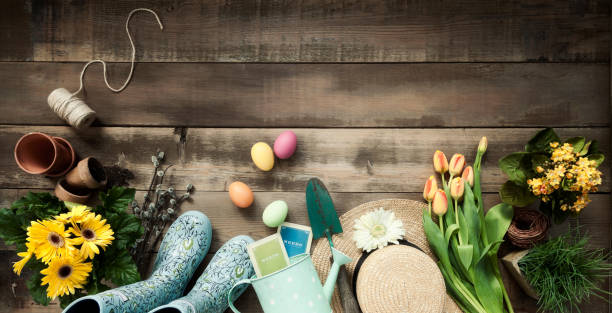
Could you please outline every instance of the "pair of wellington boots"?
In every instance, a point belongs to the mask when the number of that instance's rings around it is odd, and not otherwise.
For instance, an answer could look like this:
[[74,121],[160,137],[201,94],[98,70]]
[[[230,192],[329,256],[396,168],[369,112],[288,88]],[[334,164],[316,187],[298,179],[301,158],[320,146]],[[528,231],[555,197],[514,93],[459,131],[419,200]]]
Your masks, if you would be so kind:
[[[177,218],[165,234],[158,253],[151,276],[146,280],[77,299],[66,308],[62,313],[145,313],[149,312],[164,313],[223,313],[228,307],[227,293],[237,281],[253,276],[254,270],[247,253],[247,245],[254,240],[247,236],[237,236],[225,243],[214,256],[205,270],[189,293],[182,297],[187,284],[210,248],[212,233],[211,223],[205,215],[197,211],[188,211]],[[236,297],[243,293],[244,289],[237,293]]]

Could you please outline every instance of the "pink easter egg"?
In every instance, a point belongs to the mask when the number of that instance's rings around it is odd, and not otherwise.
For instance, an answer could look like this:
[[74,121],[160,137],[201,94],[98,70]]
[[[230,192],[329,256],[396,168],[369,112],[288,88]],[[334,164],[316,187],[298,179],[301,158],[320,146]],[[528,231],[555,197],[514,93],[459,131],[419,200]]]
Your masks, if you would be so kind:
[[294,132],[290,131],[285,131],[280,134],[277,138],[274,143],[273,149],[276,156],[281,159],[286,159],[292,156],[296,149],[297,142],[297,138]]

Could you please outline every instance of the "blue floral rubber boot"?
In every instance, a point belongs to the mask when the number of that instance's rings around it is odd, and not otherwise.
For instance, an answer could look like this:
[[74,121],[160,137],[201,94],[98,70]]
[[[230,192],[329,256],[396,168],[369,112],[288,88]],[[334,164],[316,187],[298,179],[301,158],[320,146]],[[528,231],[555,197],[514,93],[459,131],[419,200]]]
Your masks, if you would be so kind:
[[66,308],[62,313],[144,313],[161,305],[166,304],[182,295],[187,284],[190,279],[210,248],[212,233],[211,223],[205,215],[197,211],[188,211],[177,218],[168,230],[163,239],[154,265],[153,272],[147,280],[113,289],[97,294],[77,299]]
[[[247,245],[253,242],[253,238],[246,236],[237,236],[226,242],[214,256],[202,275],[200,277],[193,288],[186,296],[173,301],[150,312],[161,313],[223,313],[228,307],[227,294],[235,283],[243,279],[248,278],[254,275],[254,270],[247,251]],[[242,294],[246,288],[246,286],[236,293],[236,298]]]

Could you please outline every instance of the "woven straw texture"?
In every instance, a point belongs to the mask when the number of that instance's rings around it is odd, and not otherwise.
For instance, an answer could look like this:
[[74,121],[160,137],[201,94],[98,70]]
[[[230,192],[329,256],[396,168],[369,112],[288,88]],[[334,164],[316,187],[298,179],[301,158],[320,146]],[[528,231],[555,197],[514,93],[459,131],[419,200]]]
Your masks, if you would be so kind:
[[[352,209],[341,216],[340,219],[344,232],[333,236],[334,245],[339,250],[351,257],[354,260],[346,266],[350,283],[357,262],[362,253],[356,246],[352,239],[354,221],[362,215],[371,211],[381,207],[387,210],[393,210],[395,214],[403,223],[404,228],[406,232],[404,239],[414,244],[433,259],[436,259],[430,249],[423,229],[422,220],[422,211],[427,207],[426,204],[414,200],[396,199],[389,199],[369,202]],[[329,245],[325,237],[315,241],[312,252],[312,256],[313,262],[320,276],[321,281],[325,281],[331,265],[330,259],[331,255]],[[343,313],[339,294],[336,288],[333,295],[332,304],[333,313]],[[444,311],[448,313],[461,312],[450,296],[446,296]],[[403,291],[399,289],[397,290],[387,290],[387,292],[395,296],[395,298],[404,297],[411,297]],[[445,291],[444,288],[437,293]],[[388,313],[386,312],[376,312],[379,313]]]
[[[443,313],[445,298],[445,287],[444,280],[435,262],[427,255],[413,247],[401,245],[393,245],[375,251],[367,257],[362,265],[357,278],[356,291],[358,300],[363,313],[396,312]],[[393,291],[401,291],[403,297]]]

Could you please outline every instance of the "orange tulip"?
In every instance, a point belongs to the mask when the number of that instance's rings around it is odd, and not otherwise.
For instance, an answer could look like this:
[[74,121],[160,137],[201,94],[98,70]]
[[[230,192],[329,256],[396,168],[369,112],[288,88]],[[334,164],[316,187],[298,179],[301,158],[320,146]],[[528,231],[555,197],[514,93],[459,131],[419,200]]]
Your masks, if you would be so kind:
[[451,182],[450,190],[451,196],[453,199],[458,200],[463,196],[464,192],[464,182],[462,178],[458,177],[455,177]]
[[471,186],[469,187],[473,187],[474,183],[474,172],[472,167],[471,166],[467,166],[463,171],[462,176],[461,176],[464,181],[469,182],[467,183]]
[[461,172],[462,171],[465,164],[465,157],[461,154],[455,153],[452,157],[449,164],[449,171],[452,176],[458,176]]
[[424,199],[429,202],[433,200],[434,195],[437,189],[438,189],[436,180],[434,176],[432,176],[434,175],[430,176],[426,182],[424,189],[423,194]]
[[440,216],[444,215],[447,211],[448,205],[448,201],[445,193],[442,189],[438,189],[435,193],[433,200],[432,208],[434,213],[439,216]]
[[442,151],[438,150],[435,151],[433,158],[433,162],[435,171],[441,174],[443,174],[448,171],[448,163],[447,159],[445,155]]
[[485,136],[483,136],[480,141],[478,147],[478,151],[482,153],[483,153],[487,150],[488,142],[487,137]]

